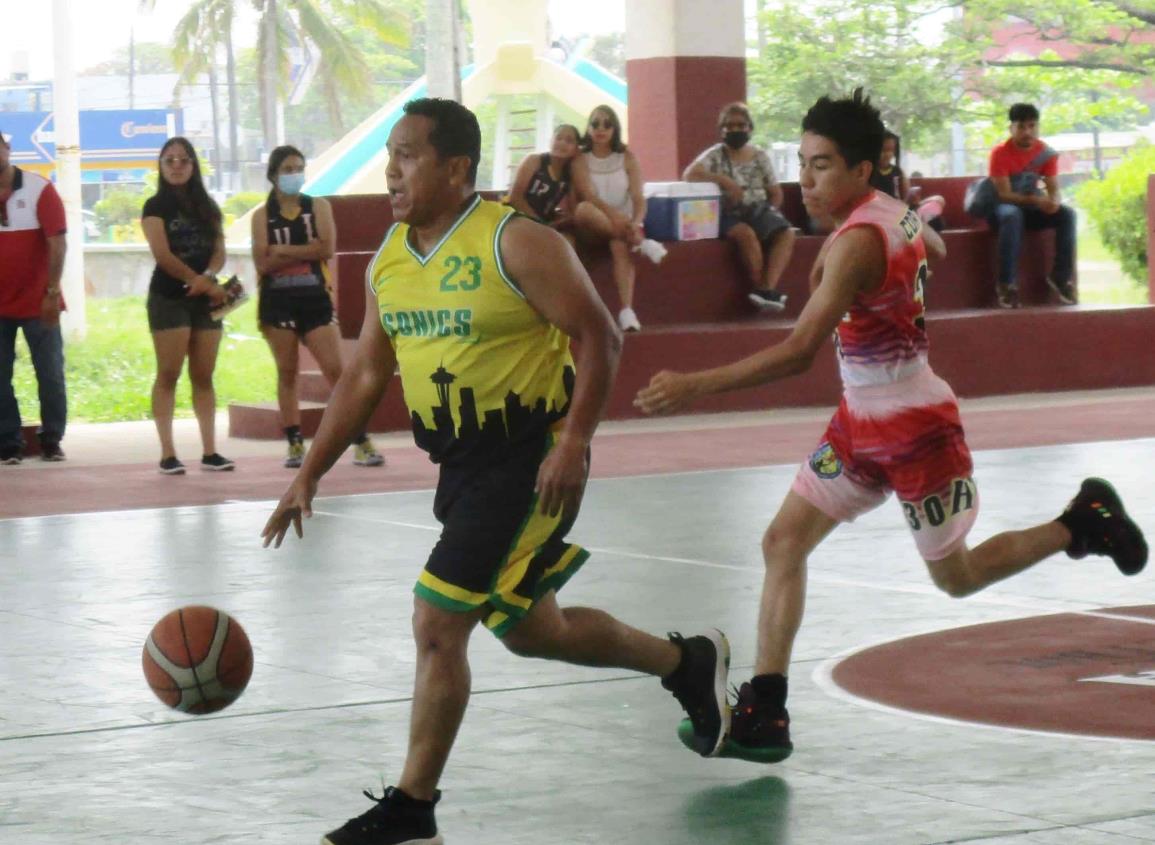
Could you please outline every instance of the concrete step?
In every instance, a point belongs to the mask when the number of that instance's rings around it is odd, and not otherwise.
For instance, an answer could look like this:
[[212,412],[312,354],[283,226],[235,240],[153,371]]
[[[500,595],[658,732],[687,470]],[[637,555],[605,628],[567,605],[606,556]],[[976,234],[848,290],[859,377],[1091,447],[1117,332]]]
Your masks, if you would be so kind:
[[[1082,306],[1044,306],[1012,310],[970,309],[928,315],[931,365],[964,397],[1044,391],[1082,390],[1155,384],[1155,356],[1140,354],[1155,334],[1155,306],[1102,307]],[[783,341],[792,329],[792,321],[779,319],[748,323],[722,323],[656,327],[626,337],[621,363],[607,412],[608,420],[640,417],[632,402],[637,392],[662,368],[685,371],[719,366]],[[836,405],[841,391],[833,345],[826,344],[809,372],[768,386],[709,397],[695,405],[695,413]],[[275,404],[230,408],[230,434],[242,437],[281,437]],[[373,415],[370,431],[408,430],[411,420],[403,405],[399,376],[395,376],[382,405]],[[308,428],[302,411],[302,427],[309,435],[320,420],[320,405],[307,402],[315,421]],[[258,423],[257,417],[272,418]]]

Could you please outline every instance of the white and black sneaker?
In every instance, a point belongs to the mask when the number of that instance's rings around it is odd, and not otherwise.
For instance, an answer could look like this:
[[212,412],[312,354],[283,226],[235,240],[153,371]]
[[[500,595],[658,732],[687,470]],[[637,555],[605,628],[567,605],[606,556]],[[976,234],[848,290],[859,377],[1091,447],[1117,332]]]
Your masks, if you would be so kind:
[[162,459],[159,464],[159,473],[167,475],[183,475],[187,471],[185,466],[176,456],[169,456]]
[[1058,296],[1062,304],[1069,305],[1077,304],[1077,295],[1071,281],[1058,282],[1050,276],[1046,276],[1046,280],[1047,284]]
[[376,803],[373,808],[326,835],[321,841],[322,845],[443,845],[444,840],[438,833],[433,809],[440,798],[440,791],[435,791],[432,801],[416,800],[395,787],[387,787],[380,799],[367,790],[362,794]]
[[234,470],[235,466],[234,462],[215,452],[213,454],[202,456],[201,465],[202,470],[211,471],[230,471]]
[[730,729],[731,711],[726,692],[730,653],[728,641],[721,631],[711,630],[702,635],[684,638],[679,633],[671,633],[668,638],[682,649],[682,659],[676,670],[661,681],[663,687],[673,693],[686,712],[692,725],[693,737],[689,745],[703,757],[717,756]]
[[749,301],[762,310],[773,311],[782,311],[786,307],[787,295],[783,294],[776,290],[770,289],[755,289],[749,292],[748,297]]

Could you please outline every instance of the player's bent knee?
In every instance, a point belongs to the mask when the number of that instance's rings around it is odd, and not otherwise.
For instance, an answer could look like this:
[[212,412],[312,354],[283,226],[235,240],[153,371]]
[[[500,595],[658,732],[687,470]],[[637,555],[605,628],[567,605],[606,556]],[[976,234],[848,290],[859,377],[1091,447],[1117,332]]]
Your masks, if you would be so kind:
[[768,569],[783,571],[794,569],[799,569],[804,565],[808,551],[799,537],[794,532],[772,524],[763,535],[762,547],[765,563]]
[[974,593],[977,587],[964,561],[956,560],[928,562],[928,568],[933,581],[938,588],[952,598],[964,598]]

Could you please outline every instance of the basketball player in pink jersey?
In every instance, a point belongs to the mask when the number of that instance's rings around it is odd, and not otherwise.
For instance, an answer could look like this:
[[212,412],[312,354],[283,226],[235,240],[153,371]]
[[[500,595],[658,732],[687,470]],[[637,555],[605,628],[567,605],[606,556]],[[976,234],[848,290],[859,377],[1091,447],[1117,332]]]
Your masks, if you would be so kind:
[[1109,556],[1125,575],[1137,574],[1147,562],[1147,543],[1109,483],[1088,478],[1059,518],[1024,530],[1001,533],[970,549],[965,539],[978,514],[979,498],[954,393],[930,368],[922,299],[927,267],[922,222],[904,203],[872,189],[868,181],[881,151],[884,129],[878,113],[859,89],[848,99],[821,98],[805,116],[799,156],[802,198],[810,217],[829,219],[834,229],[819,256],[810,299],[786,341],[728,365],[695,373],[658,372],[634,403],[649,414],[676,412],[701,396],[763,384],[806,371],[833,333],[844,387],[843,398],[818,447],[803,464],[762,542],[766,568],[759,615],[754,678],[741,685],[729,735],[718,755],[769,763],[785,759],[792,751],[786,705],[788,665],[804,608],[807,557],[835,527],[879,506],[893,490],[934,583],[952,597],[965,597],[1063,550],[1074,559],[1090,554]]

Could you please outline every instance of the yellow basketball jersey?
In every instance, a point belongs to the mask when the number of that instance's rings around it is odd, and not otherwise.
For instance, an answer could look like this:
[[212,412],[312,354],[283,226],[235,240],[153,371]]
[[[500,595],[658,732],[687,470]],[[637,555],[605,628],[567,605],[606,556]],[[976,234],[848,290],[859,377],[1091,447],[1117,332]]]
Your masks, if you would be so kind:
[[439,243],[423,257],[410,242],[408,225],[393,224],[365,274],[384,329],[396,350],[407,407],[410,411],[416,444],[439,462],[483,457],[512,444],[526,443],[543,434],[567,413],[575,376],[568,338],[532,308],[504,267],[499,245],[502,230],[515,213],[511,208],[475,196]]

